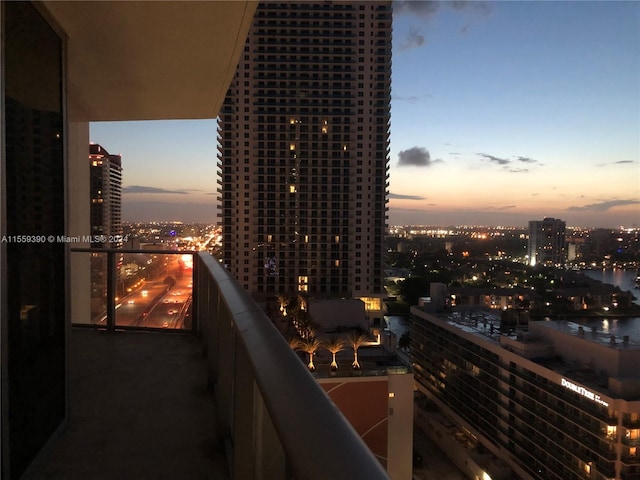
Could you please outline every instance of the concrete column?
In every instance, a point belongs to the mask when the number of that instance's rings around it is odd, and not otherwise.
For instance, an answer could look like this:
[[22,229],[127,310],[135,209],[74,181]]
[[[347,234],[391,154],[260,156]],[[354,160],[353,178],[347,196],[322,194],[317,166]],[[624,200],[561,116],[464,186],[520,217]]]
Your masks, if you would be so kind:
[[[81,237],[91,235],[90,222],[90,168],[88,156],[89,146],[89,122],[71,121],[68,122],[67,137],[68,160],[67,165],[67,235],[73,237],[77,236]],[[91,323],[90,307],[91,295],[90,254],[84,253],[70,253],[70,315],[72,323]],[[89,243],[72,243],[69,247],[86,248],[90,247]]]
[[413,373],[388,375],[388,389],[389,393],[388,406],[389,410],[388,423],[387,450],[387,472],[392,480],[411,480],[412,474],[413,430],[413,410],[414,406],[413,379]]

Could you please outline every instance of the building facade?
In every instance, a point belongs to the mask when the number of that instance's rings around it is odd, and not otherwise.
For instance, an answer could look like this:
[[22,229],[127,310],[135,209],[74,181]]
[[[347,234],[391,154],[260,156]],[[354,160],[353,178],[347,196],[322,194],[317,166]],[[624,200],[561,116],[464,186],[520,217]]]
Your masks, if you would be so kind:
[[89,149],[90,173],[90,186],[91,204],[90,208],[91,222],[91,235],[95,238],[107,237],[105,241],[92,242],[92,246],[98,247],[115,248],[122,246],[121,200],[122,196],[122,160],[121,155],[111,155],[101,146],[97,144],[90,144]]
[[356,2],[336,1],[332,2],[260,2],[245,47],[219,117],[220,216],[223,229],[223,261],[244,287],[258,300],[268,300],[278,293],[303,293],[315,298],[362,298],[370,318],[381,318],[383,287],[383,241],[386,230],[389,146],[391,42],[391,1]]
[[562,265],[567,261],[566,231],[566,222],[559,219],[551,218],[546,218],[541,221],[529,221],[529,227],[528,250],[529,264],[533,266],[538,264],[553,265]]
[[473,434],[486,449],[508,464],[517,478],[549,480],[587,479],[608,480],[639,479],[640,473],[640,381],[636,366],[640,360],[640,343],[624,335],[619,339],[606,332],[568,322],[531,322],[527,333],[501,334],[500,329],[481,321],[452,314],[437,317],[412,306],[412,351],[415,377],[421,391],[427,395],[444,415]]

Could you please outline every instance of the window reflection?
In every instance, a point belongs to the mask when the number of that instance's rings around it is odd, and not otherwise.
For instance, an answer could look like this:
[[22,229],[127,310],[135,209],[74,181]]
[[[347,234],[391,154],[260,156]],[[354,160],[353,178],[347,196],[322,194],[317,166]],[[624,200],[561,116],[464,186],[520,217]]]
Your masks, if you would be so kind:
[[7,236],[13,240],[6,245],[7,256],[9,433],[12,477],[18,478],[27,465],[64,418],[65,405],[64,358],[65,294],[64,243],[56,241],[64,232],[64,186],[61,41],[31,2],[3,2],[5,68],[4,73],[6,199],[4,203]]

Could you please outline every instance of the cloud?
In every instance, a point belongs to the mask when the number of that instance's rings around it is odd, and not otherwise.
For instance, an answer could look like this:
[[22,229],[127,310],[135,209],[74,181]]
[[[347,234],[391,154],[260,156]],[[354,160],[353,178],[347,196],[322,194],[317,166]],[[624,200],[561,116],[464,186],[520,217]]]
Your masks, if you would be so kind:
[[619,206],[636,205],[640,205],[640,200],[634,199],[630,199],[626,200],[613,200],[600,202],[586,205],[582,206],[573,206],[568,208],[568,210],[573,211],[594,211],[603,212]]
[[455,0],[451,2],[447,2],[447,5],[450,5],[454,10],[461,11],[468,11],[473,13],[477,13],[483,15],[488,15],[492,12],[492,8],[489,4],[482,1],[459,0]]
[[428,18],[434,15],[438,11],[442,4],[440,1],[421,1],[399,0],[395,0],[393,3],[393,9],[394,15],[402,14],[406,14],[422,18]]
[[542,166],[543,164],[537,160],[529,157],[520,156],[516,156],[509,158],[503,158],[483,153],[477,153],[476,155],[480,156],[483,161],[486,160],[503,166],[505,171],[512,173],[528,173],[530,168],[523,168],[509,166],[515,161],[531,165],[538,165]]
[[616,165],[633,164],[637,163],[636,161],[632,160],[619,160],[621,161],[617,161],[602,163],[598,164],[595,166],[602,167],[610,165]]
[[443,161],[439,159],[432,160],[429,151],[423,147],[414,147],[407,150],[403,150],[398,153],[398,166],[412,166],[429,167],[436,163],[440,163]]
[[531,158],[518,156],[520,157],[515,158],[519,161],[525,163],[538,163],[537,160]]
[[422,1],[408,0],[395,0],[393,3],[393,9],[394,15],[401,15],[405,14],[420,18],[427,19],[435,15],[443,6],[451,8],[456,11],[463,11],[471,13],[477,13],[483,15],[487,15],[491,13],[492,9],[490,5],[483,1],[458,0],[456,1],[440,1],[426,0]]
[[171,190],[160,188],[145,186],[141,186],[136,185],[132,186],[124,187],[122,190],[123,193],[132,194],[146,193],[165,194],[187,194],[187,192],[183,190]]
[[409,103],[415,103],[419,101],[424,100],[428,98],[433,98],[432,95],[428,94],[423,94],[425,95],[415,96],[400,96],[392,95],[392,100],[395,101],[405,101]]
[[425,42],[425,38],[416,28],[412,27],[409,32],[406,38],[398,47],[400,51],[404,51],[412,49],[421,47]]
[[507,159],[501,158],[486,154],[482,153],[477,153],[478,156],[483,157],[483,159],[485,159],[498,164],[501,165],[506,165],[510,163],[511,163],[511,161]]
[[[395,0],[393,3],[393,9],[394,15],[407,15],[417,19],[427,20],[436,15],[442,7],[449,8],[457,12],[463,12],[477,15],[486,16],[490,14],[492,10],[491,6],[487,2],[472,0],[444,1],[422,0],[424,1],[406,0]],[[405,40],[398,45],[399,51],[404,51],[420,47],[425,44],[425,38],[420,29],[412,26]],[[463,35],[470,29],[471,23],[467,22],[460,30],[460,34]]]
[[415,200],[422,200],[426,199],[426,197],[415,195],[411,195],[395,194],[390,192],[388,196],[390,199],[394,199]]

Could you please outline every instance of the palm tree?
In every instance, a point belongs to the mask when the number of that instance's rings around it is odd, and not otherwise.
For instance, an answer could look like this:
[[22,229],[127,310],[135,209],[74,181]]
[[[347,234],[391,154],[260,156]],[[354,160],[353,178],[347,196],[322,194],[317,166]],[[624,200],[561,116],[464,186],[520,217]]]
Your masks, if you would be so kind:
[[336,359],[336,354],[341,351],[345,348],[346,344],[345,340],[341,337],[333,335],[329,339],[324,342],[324,346],[332,355],[331,369],[334,371],[338,369],[338,365]]
[[310,337],[311,338],[301,340],[299,348],[309,355],[309,360],[308,367],[311,372],[315,371],[315,366],[313,362],[313,356],[317,350],[319,350],[322,346],[322,342],[314,336]]
[[358,349],[367,339],[367,335],[358,332],[358,331],[353,330],[349,338],[349,342],[353,349],[354,353],[354,360],[351,366],[355,369],[361,369],[360,365],[358,361]]
[[288,343],[290,347],[294,350],[297,350],[301,349],[302,341],[299,336],[292,336],[288,338]]
[[298,333],[302,339],[309,339],[315,336],[315,334],[318,328],[318,324],[313,320],[311,316],[308,312],[304,310],[299,310],[295,316],[294,325]]
[[288,299],[286,295],[282,294],[277,294],[276,297],[279,304],[279,309],[281,313],[281,314],[286,315],[286,308],[288,305]]

